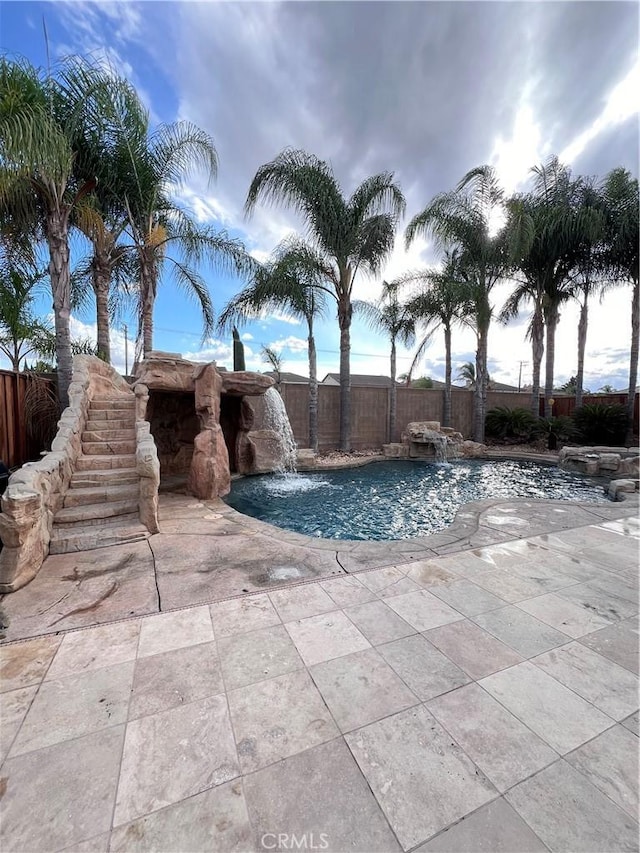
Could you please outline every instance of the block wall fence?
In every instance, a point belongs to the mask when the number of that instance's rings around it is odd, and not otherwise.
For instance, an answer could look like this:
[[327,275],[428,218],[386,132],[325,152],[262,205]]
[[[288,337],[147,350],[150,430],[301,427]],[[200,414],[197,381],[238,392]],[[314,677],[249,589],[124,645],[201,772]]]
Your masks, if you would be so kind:
[[[352,448],[356,450],[379,448],[388,441],[387,432],[389,404],[389,392],[388,388],[354,386],[351,390],[351,426]],[[443,422],[443,390],[418,389],[399,387],[397,391],[397,407],[396,430],[390,440],[400,442],[401,433],[409,422],[431,420]],[[336,450],[339,445],[339,408],[340,390],[338,386],[318,385],[318,417],[319,451]],[[308,447],[308,386],[301,383],[282,383],[279,387],[298,447]],[[466,389],[452,388],[452,427],[461,432],[465,438],[472,438],[473,392]],[[517,392],[487,391],[487,410],[497,406],[530,408],[531,393]],[[573,409],[574,398],[557,396],[553,414],[568,415]],[[625,403],[625,395],[584,396],[584,402],[613,403]],[[256,419],[261,421],[264,405],[262,397],[251,397],[251,403],[256,413]],[[638,395],[636,395],[635,420],[636,434],[638,430]]]

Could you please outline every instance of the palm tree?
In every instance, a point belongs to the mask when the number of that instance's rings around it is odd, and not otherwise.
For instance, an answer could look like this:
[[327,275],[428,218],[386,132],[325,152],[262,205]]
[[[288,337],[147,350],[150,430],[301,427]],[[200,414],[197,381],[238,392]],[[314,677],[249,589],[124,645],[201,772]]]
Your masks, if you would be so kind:
[[313,255],[302,241],[296,238],[282,242],[276,249],[270,262],[257,270],[253,281],[230,301],[221,312],[218,322],[219,331],[225,332],[235,324],[266,315],[273,309],[283,309],[288,316],[306,321],[308,334],[309,388],[309,446],[316,452],[318,448],[318,392],[316,351],[314,325],[316,319],[324,315],[326,304],[326,292]]
[[310,257],[314,257],[317,273],[336,302],[340,337],[340,450],[350,451],[350,330],[352,318],[352,291],[357,272],[376,275],[393,248],[396,223],[405,208],[405,200],[391,173],[381,173],[364,180],[347,200],[329,164],[306,152],[286,149],[272,161],[261,166],[252,180],[245,205],[245,211],[250,214],[260,199],[266,202],[288,205],[303,217],[306,226]]
[[63,408],[67,403],[72,370],[72,355],[69,325],[71,298],[69,256],[69,228],[71,212],[96,185],[95,176],[74,170],[74,156],[80,140],[88,136],[98,137],[103,133],[114,84],[111,76],[96,67],[72,61],[63,65],[58,79],[24,61],[14,62],[5,57],[0,60],[0,216],[3,221],[42,235],[47,243],[50,257],[49,272],[54,308],[59,395]]
[[93,292],[96,301],[97,347],[101,358],[110,364],[110,317],[130,288],[130,283],[137,273],[131,251],[122,240],[127,224],[127,209],[126,200],[135,190],[135,169],[131,168],[131,152],[140,147],[148,131],[148,115],[133,87],[124,80],[119,82],[110,112],[111,133],[101,138],[86,138],[82,140],[74,158],[74,169],[96,175],[97,184],[93,191],[83,199],[74,212],[73,223],[91,243],[92,256],[79,265],[75,278],[82,283],[81,293]]
[[483,441],[488,377],[487,371],[488,335],[493,310],[489,297],[493,287],[508,271],[511,262],[504,228],[496,234],[492,233],[494,218],[502,203],[503,196],[493,169],[488,166],[480,166],[467,173],[454,191],[437,195],[426,208],[412,219],[407,228],[405,236],[407,248],[416,236],[422,234],[432,236],[443,249],[458,249],[460,274],[466,282],[474,310],[468,322],[475,328],[477,341],[475,370],[477,379],[474,390],[473,436],[476,441]]
[[517,314],[523,301],[533,300],[534,309],[528,333],[532,342],[533,383],[532,392],[532,414],[538,415],[541,363],[546,348],[545,383],[545,418],[552,415],[550,400],[553,396],[553,385],[556,329],[560,318],[560,306],[572,296],[572,274],[575,268],[578,241],[581,230],[581,217],[577,209],[576,200],[579,183],[571,181],[571,171],[553,156],[547,163],[532,168],[533,188],[527,194],[514,196],[507,204],[508,216],[507,229],[512,251],[517,259],[517,268],[523,277],[502,310],[501,315],[503,321]]
[[55,351],[55,336],[49,326],[35,317],[32,307],[36,289],[44,276],[44,272],[34,268],[21,269],[8,263],[7,258],[3,257],[0,267],[0,351],[10,360],[13,372],[19,372],[22,361],[35,354],[49,356]]
[[177,188],[194,171],[201,169],[212,179],[217,171],[217,156],[212,138],[192,123],[182,121],[160,127],[151,134],[145,133],[136,147],[129,147],[129,166],[133,175],[132,188],[126,199],[127,221],[126,230],[139,272],[138,303],[139,331],[145,356],[153,349],[153,310],[163,268],[167,266],[176,284],[199,303],[203,318],[203,341],[214,330],[214,313],[208,287],[196,268],[206,261],[220,271],[247,275],[256,269],[256,263],[246,252],[241,242],[208,226],[201,226],[169,196],[169,188]]
[[605,245],[604,260],[609,276],[615,281],[632,285],[631,327],[631,340],[627,402],[627,415],[628,419],[627,442],[630,446],[633,440],[633,420],[638,370],[638,360],[640,337],[640,305],[638,237],[639,223],[639,195],[638,180],[622,167],[613,170],[606,176],[602,190],[605,203]]
[[388,442],[393,441],[396,427],[397,405],[397,385],[396,380],[397,344],[398,340],[407,347],[412,346],[415,340],[416,323],[415,319],[406,306],[401,304],[398,299],[398,284],[384,281],[381,299],[376,303],[361,301],[354,301],[353,306],[354,310],[363,317],[372,328],[385,333],[390,342],[390,380],[388,434]]
[[461,381],[465,381],[469,387],[474,387],[476,381],[475,364],[472,362],[464,362],[460,367],[456,379]]
[[583,399],[584,367],[588,325],[588,303],[589,297],[602,290],[605,284],[603,276],[603,248],[605,229],[604,201],[594,180],[589,178],[580,178],[578,188],[577,215],[581,224],[577,239],[577,248],[573,281],[573,294],[580,304],[580,314],[578,326],[578,350],[575,394],[576,408],[581,407]]
[[[406,305],[407,312],[417,320],[425,322],[427,329],[415,355],[409,373],[411,374],[426,348],[437,325],[441,325],[444,331],[445,353],[445,387],[443,393],[443,426],[451,426],[452,400],[451,396],[452,376],[452,362],[451,351],[452,327],[457,322],[462,322],[472,309],[466,282],[460,276],[458,251],[445,252],[442,269],[407,273],[398,281],[403,284],[416,283],[421,286],[421,291],[412,297]],[[474,365],[470,364],[475,379]]]

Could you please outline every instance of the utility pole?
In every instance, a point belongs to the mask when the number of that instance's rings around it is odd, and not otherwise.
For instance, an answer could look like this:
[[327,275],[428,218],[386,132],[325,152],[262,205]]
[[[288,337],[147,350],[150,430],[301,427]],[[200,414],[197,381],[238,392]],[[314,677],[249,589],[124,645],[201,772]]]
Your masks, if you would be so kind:
[[520,361],[519,364],[519,371],[518,388],[518,392],[522,391],[521,390],[521,384],[522,368],[523,364],[528,364],[528,361]]
[[127,324],[123,324],[124,337],[125,357],[125,376],[129,375],[128,374],[128,342],[127,338],[128,334],[128,329]]

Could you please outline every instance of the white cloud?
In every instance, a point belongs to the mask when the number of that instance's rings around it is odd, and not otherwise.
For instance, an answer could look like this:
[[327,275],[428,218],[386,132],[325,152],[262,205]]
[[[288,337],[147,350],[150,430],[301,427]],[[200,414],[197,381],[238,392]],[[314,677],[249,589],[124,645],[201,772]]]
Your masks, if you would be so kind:
[[283,350],[289,350],[293,352],[306,352],[308,348],[308,344],[307,340],[293,336],[287,336],[289,337],[277,339],[268,345],[277,352],[281,352]]
[[615,85],[608,95],[605,106],[595,121],[574,139],[561,151],[559,158],[561,162],[571,163],[580,155],[595,138],[607,130],[624,122],[638,113],[638,93],[640,89],[640,59],[636,62],[629,72]]
[[531,167],[542,161],[548,152],[542,142],[542,131],[539,123],[535,118],[531,105],[525,100],[518,110],[515,116],[511,135],[508,139],[501,135],[497,136],[489,162],[494,166],[501,186],[507,195],[514,193],[528,178]]

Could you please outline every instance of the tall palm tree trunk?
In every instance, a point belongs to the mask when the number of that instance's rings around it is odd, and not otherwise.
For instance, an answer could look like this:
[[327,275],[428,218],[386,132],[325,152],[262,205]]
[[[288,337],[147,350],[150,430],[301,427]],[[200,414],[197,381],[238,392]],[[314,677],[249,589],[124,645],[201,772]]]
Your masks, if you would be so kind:
[[451,343],[451,326],[446,323],[444,327],[445,349],[445,387],[443,391],[443,426],[447,427],[451,427],[452,411],[452,394],[451,390],[452,374]]
[[556,306],[552,306],[547,309],[546,316],[546,354],[545,377],[545,394],[544,409],[546,418],[551,417],[553,413],[550,401],[553,397],[554,373],[555,349],[555,336],[559,317],[559,313]]
[[484,323],[478,327],[477,336],[476,365],[476,372],[474,392],[473,427],[473,440],[481,443],[484,441],[486,399],[488,379],[487,372],[488,328]]
[[109,294],[111,278],[111,265],[108,259],[96,254],[93,261],[92,270],[92,284],[96,299],[97,343],[98,355],[107,363],[111,364],[110,353]]
[[338,306],[338,320],[340,331],[340,450],[348,453],[351,449],[350,431],[351,423],[350,348],[350,331],[352,308],[348,296],[341,296]]
[[535,307],[531,323],[532,363],[532,381],[531,414],[538,419],[540,412],[540,388],[541,366],[544,353],[544,320],[541,305]]
[[582,406],[583,395],[584,363],[586,346],[588,323],[588,309],[587,296],[585,293],[584,300],[581,306],[578,328],[578,349],[577,364],[575,402],[577,408]]
[[155,299],[157,270],[153,262],[145,258],[141,264],[141,321],[143,340],[143,354],[145,358],[153,349],[153,314]]
[[309,368],[309,446],[316,453],[318,449],[318,392],[317,371],[316,348],[312,322],[309,320],[308,352]]
[[397,398],[396,375],[397,366],[396,363],[396,343],[394,338],[391,342],[390,367],[389,406],[388,435],[387,441],[390,443],[394,440],[397,412]]
[[632,322],[632,329],[629,372],[629,380],[626,406],[627,410],[628,424],[626,442],[627,446],[633,445],[634,425],[634,411],[637,381],[640,331],[640,318],[639,314],[640,306],[639,280],[635,279],[633,287],[632,308],[631,314]]
[[46,236],[50,255],[49,270],[53,300],[56,343],[56,353],[58,377],[58,394],[61,407],[65,408],[68,404],[68,389],[71,382],[73,364],[70,329],[70,277],[68,231],[68,216],[64,211],[54,210],[48,214],[46,222]]

